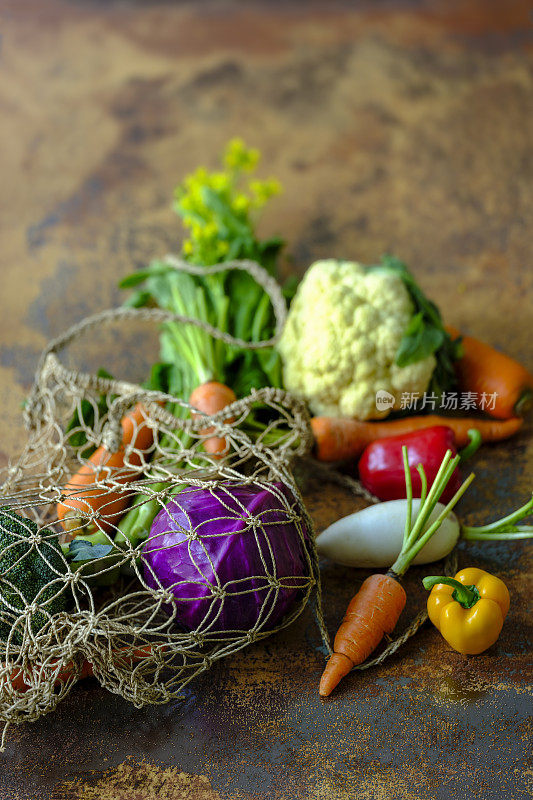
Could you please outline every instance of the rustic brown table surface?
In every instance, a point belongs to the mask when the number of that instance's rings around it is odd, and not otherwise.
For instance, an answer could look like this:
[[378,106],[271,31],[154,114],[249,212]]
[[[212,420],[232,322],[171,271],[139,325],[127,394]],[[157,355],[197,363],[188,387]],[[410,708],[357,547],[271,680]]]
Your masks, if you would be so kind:
[[[81,0],[2,0],[0,72],[1,231],[0,358],[0,455],[3,465],[21,449],[25,437],[20,408],[45,342],[85,315],[121,302],[117,280],[152,257],[178,248],[181,232],[171,208],[172,189],[185,172],[203,162],[213,167],[226,140],[237,134],[264,152],[263,173],[279,176],[286,189],[264,217],[263,232],[283,234],[290,243],[285,272],[301,272],[317,257],[336,256],[371,262],[386,250],[404,257],[452,324],[494,343],[532,367],[533,91],[533,33],[527,2],[279,2],[144,2]],[[0,768],[0,797],[6,800],[222,798],[226,800],[385,798],[527,798],[531,789],[531,727],[528,544],[461,547],[460,564],[475,563],[501,574],[511,588],[512,607],[499,643],[484,655],[467,659],[451,651],[429,625],[380,668],[349,676],[331,702],[320,702],[316,686],[324,662],[311,612],[287,630],[222,663],[193,685],[184,703],[139,710],[90,681],[80,684],[52,715],[10,732]],[[484,448],[476,460],[477,480],[460,513],[470,522],[487,520],[524,502],[531,488],[532,443],[531,424],[512,442]],[[128,357],[114,355],[115,340],[89,343],[78,359],[96,359],[125,377],[136,377],[153,341],[145,332],[120,346]],[[362,573],[323,564],[327,622],[332,630]],[[306,496],[319,527],[355,506],[354,500],[316,484]],[[423,604],[418,568],[409,575],[410,614]]]

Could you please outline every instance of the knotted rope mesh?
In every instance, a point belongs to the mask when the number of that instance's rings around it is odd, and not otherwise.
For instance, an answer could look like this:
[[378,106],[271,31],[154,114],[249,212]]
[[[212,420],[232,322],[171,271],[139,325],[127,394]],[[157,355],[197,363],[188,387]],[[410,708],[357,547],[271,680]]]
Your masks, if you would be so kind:
[[[232,346],[259,348],[272,346],[281,331],[286,311],[280,288],[256,263],[237,262],[208,269],[246,269],[270,294],[277,322],[272,341],[244,343],[203,323],[157,309],[112,309],[85,319],[48,345],[42,356],[24,414],[29,438],[20,458],[9,469],[1,490],[0,531],[0,718],[7,724],[34,720],[55,708],[81,676],[94,675],[103,686],[140,706],[166,702],[180,696],[185,686],[213,663],[286,626],[312,601],[324,646],[331,653],[321,611],[320,579],[312,525],[290,467],[295,457],[309,453],[313,443],[307,407],[285,391],[263,387],[211,417],[196,413],[184,399],[136,385],[67,369],[58,358],[60,350],[95,327],[129,318],[197,325]],[[99,548],[90,559],[67,557],[70,540],[92,542],[97,537]],[[223,439],[223,452],[210,455],[204,446],[214,435]],[[168,264],[194,274],[207,272],[169,257]],[[405,639],[405,634],[382,651],[381,661]],[[169,402],[183,411],[179,417],[165,409]]]

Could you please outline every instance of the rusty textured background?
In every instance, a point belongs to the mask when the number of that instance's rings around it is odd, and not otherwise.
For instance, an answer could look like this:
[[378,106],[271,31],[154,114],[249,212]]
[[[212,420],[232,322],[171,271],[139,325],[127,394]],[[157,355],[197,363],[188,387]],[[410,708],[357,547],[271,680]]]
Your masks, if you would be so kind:
[[[180,231],[169,204],[174,184],[199,162],[213,166],[225,140],[237,133],[264,152],[263,174],[278,175],[286,189],[264,218],[263,231],[281,233],[291,242],[285,272],[301,272],[317,256],[340,256],[371,261],[388,249],[407,259],[450,323],[492,342],[532,367],[533,91],[533,32],[528,2],[446,1],[426,2],[142,2],[82,0],[1,0],[0,107],[1,198],[0,241],[0,458],[3,465],[24,443],[20,408],[45,341],[85,315],[120,302],[117,279],[179,243]],[[89,681],[78,687],[56,713],[11,733],[0,766],[0,797],[4,800],[153,800],[281,800],[371,798],[529,798],[531,773],[530,548],[528,544],[462,547],[461,564],[478,563],[506,579],[514,601],[500,641],[486,654],[470,660],[452,652],[429,626],[380,669],[350,676],[330,702],[319,702],[316,685],[324,662],[310,612],[286,631],[221,664],[194,685],[183,704],[138,710]],[[476,460],[477,482],[460,510],[471,523],[488,519],[524,501],[531,488],[532,422],[514,442],[484,449]],[[103,363],[118,375],[139,377],[155,343],[149,331],[135,331],[116,339],[96,337],[71,356],[77,364]],[[326,616],[333,629],[362,573],[323,564]],[[352,499],[318,484],[308,486],[307,499],[319,527],[354,507]],[[410,613],[422,604],[418,569],[409,577]]]

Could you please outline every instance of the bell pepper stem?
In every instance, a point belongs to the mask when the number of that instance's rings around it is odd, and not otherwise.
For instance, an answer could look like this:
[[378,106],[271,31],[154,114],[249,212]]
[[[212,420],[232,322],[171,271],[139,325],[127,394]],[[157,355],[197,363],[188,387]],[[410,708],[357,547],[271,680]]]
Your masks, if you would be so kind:
[[461,464],[472,456],[478,450],[482,443],[482,439],[480,431],[476,428],[473,428],[468,430],[469,443],[459,452],[460,462]]
[[514,412],[516,416],[523,416],[533,405],[533,391],[529,389],[525,389],[521,394],[514,408]]
[[480,598],[480,593],[475,585],[466,585],[461,583],[456,579],[445,576],[428,576],[422,580],[424,588],[428,590],[432,589],[434,585],[442,584],[450,586],[454,588],[452,595],[453,599],[460,604],[463,608],[468,609],[472,608]]

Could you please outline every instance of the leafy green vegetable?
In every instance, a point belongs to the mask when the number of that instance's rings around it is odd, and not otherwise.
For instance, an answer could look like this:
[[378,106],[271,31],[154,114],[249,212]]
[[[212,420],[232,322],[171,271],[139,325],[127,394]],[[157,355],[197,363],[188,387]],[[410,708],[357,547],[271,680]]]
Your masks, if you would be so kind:
[[371,269],[384,269],[398,273],[410,295],[415,308],[415,313],[406,329],[396,356],[396,364],[400,367],[407,366],[434,354],[437,362],[428,391],[433,392],[438,396],[454,387],[457,381],[453,363],[462,355],[460,339],[453,341],[445,329],[439,309],[423,292],[405,263],[391,255],[384,255],[380,264]]
[[[264,181],[249,180],[245,186],[244,175],[254,170],[259,160],[259,151],[245,147],[241,140],[235,139],[228,144],[224,156],[224,170],[213,172],[200,168],[185,178],[175,191],[175,208],[189,234],[182,247],[182,257],[192,264],[204,266],[234,259],[251,259],[260,263],[272,274],[284,241],[277,236],[264,240],[257,239],[255,228],[259,213],[269,199],[280,191],[280,184],[272,179]],[[119,285],[134,290],[125,305],[137,307],[153,305],[180,315],[198,319],[247,342],[272,338],[275,320],[268,295],[247,272],[232,271],[196,276],[177,271],[163,260],[155,260],[147,268],[124,278]],[[173,365],[172,393],[187,398],[196,386],[209,380],[217,380],[231,386],[238,396],[265,385],[281,386],[281,360],[275,349],[248,351],[227,345],[194,325],[164,323],[160,337],[160,363],[150,378],[150,388],[163,390],[162,364]]]
[[[82,399],[79,408],[75,410],[66,428],[66,438],[69,445],[74,448],[78,449],[87,444],[87,437],[84,428],[94,426],[95,416],[95,409],[93,403],[86,399]],[[107,396],[104,394],[99,397],[96,405],[99,417],[103,416],[108,410],[108,405]],[[108,373],[105,369],[101,368],[97,371],[98,377],[112,379],[112,375]],[[96,445],[84,449],[84,456],[88,458],[95,451]],[[112,395],[111,400],[114,399]]]
[[62,546],[65,557],[72,564],[72,568],[80,572],[89,585],[101,587],[109,586],[116,582],[120,574],[120,567],[118,563],[124,556],[119,549],[109,542],[108,538],[101,531],[94,534],[85,536],[81,534],[69,543]]
[[109,544],[93,544],[85,540],[74,539],[70,544],[69,552],[70,560],[73,562],[86,562],[97,558],[101,558],[110,554],[114,549],[113,545]]

